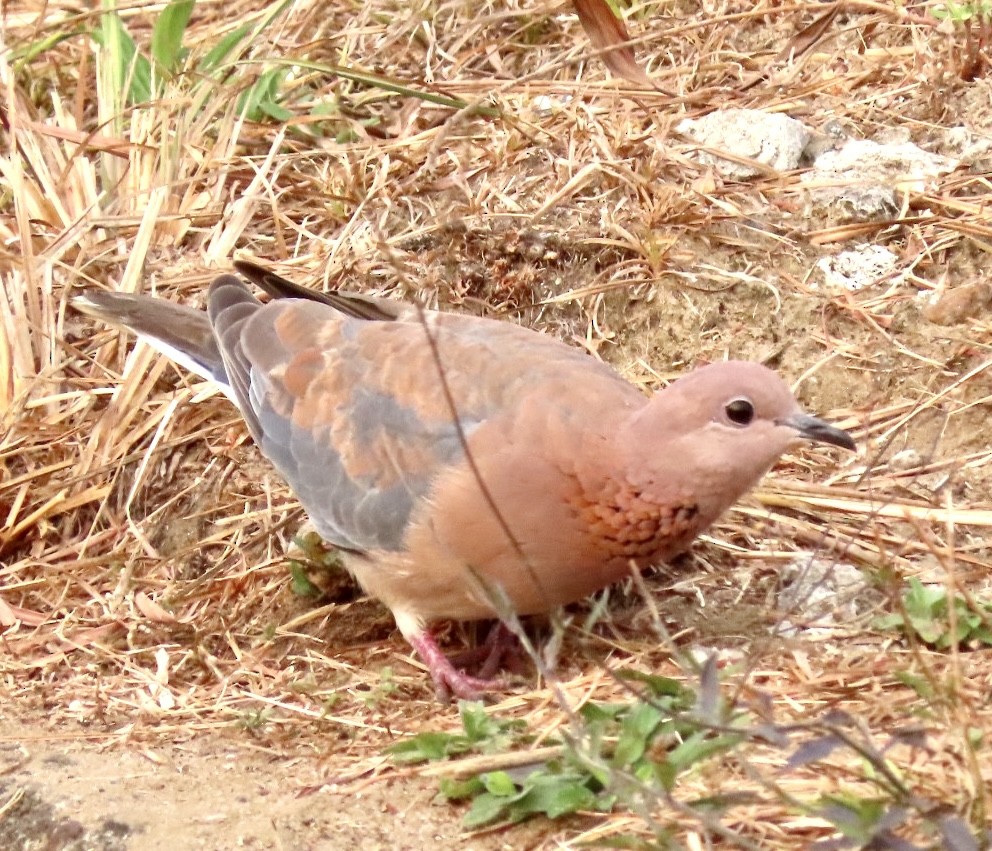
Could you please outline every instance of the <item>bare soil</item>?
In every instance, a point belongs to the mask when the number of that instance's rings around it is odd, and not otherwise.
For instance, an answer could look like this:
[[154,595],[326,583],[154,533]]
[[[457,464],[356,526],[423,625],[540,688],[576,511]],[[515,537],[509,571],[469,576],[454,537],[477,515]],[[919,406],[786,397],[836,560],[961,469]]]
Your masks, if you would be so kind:
[[[241,848],[258,849],[341,849],[360,841],[362,848],[412,850],[435,847],[496,848],[522,847],[487,836],[467,838],[459,826],[457,809],[437,798],[437,790],[412,775],[362,783],[361,778],[337,783],[327,774],[327,759],[291,758],[248,737],[217,733],[197,736],[162,747],[128,745],[124,737],[101,744],[102,735],[91,738],[62,729],[22,725],[4,716],[2,744],[4,778],[0,779],[0,795],[9,807],[0,828],[0,841],[5,849],[61,849],[102,851]],[[516,836],[513,843],[525,841],[527,829]]]

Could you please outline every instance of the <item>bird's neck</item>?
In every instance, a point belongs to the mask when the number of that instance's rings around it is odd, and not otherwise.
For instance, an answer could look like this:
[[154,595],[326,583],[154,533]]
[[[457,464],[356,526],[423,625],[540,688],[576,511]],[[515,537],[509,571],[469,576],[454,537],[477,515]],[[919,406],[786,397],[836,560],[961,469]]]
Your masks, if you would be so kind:
[[649,405],[630,418],[618,431],[615,442],[618,460],[617,469],[623,470],[626,483],[645,500],[680,508],[692,506],[694,535],[705,531],[749,486],[750,482],[735,481],[732,470],[727,469],[720,453],[709,451],[701,435],[683,426],[677,412],[672,414]]

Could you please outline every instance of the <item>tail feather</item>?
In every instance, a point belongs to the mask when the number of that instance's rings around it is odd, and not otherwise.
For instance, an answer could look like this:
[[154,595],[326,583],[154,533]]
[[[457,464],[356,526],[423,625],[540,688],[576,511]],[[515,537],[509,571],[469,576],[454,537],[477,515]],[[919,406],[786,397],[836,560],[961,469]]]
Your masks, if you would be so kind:
[[[241,407],[238,399],[247,400],[248,386],[231,386],[245,383],[248,372],[232,362],[230,370],[226,369],[222,349],[232,358],[239,349],[235,340],[248,316],[261,306],[242,281],[232,275],[220,275],[210,287],[207,312],[146,295],[94,290],[85,291],[71,300],[72,307],[84,314],[130,330],[157,350],[192,372],[218,384],[225,394]],[[234,262],[236,270],[275,298],[289,298],[315,301],[330,306],[345,316],[368,321],[401,321],[418,316],[416,308],[391,300],[344,293],[326,293],[304,288],[249,261],[239,260]]]
[[229,384],[222,357],[206,312],[149,296],[94,290],[89,290],[73,298],[70,305],[80,312],[110,324],[126,327],[153,347],[189,370],[220,385],[225,392],[229,390]]

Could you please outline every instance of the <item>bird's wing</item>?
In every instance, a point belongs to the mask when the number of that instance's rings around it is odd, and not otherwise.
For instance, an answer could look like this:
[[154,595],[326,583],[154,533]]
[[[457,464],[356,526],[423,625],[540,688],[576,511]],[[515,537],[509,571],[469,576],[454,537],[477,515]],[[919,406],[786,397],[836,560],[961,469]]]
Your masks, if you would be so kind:
[[235,269],[274,298],[298,298],[326,304],[343,314],[354,318],[375,321],[393,321],[407,315],[416,315],[417,309],[415,305],[395,300],[341,291],[325,292],[304,287],[250,261],[240,259],[234,261]]
[[255,440],[289,483],[322,535],[337,545],[354,550],[400,550],[410,516],[419,501],[427,497],[438,472],[464,459],[463,439],[469,441],[480,424],[521,404],[546,404],[534,389],[546,381],[555,386],[557,398],[547,400],[550,415],[568,407],[568,387],[580,384],[640,395],[608,368],[572,348],[537,333],[505,323],[449,314],[431,314],[422,321],[377,322],[352,319],[321,303],[284,298],[262,306],[242,283],[228,277],[219,279],[210,289],[209,311],[231,386]]

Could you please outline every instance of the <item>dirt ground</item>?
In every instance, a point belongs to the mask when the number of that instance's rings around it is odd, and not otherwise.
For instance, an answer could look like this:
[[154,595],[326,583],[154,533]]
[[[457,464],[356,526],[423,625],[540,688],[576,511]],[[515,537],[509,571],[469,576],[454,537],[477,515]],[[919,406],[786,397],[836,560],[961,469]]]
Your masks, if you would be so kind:
[[341,849],[358,842],[366,849],[416,849],[443,847],[490,849],[527,847],[533,828],[517,830],[510,841],[485,835],[474,838],[464,834],[458,823],[459,808],[435,800],[437,791],[417,777],[395,777],[379,782],[362,782],[362,778],[335,780],[327,775],[327,760],[292,758],[239,736],[212,734],[165,746],[128,747],[125,737],[92,737],[20,723],[3,715],[1,795],[9,813],[0,826],[0,839],[5,849],[92,849],[98,851],[241,848],[254,849]]
[[[596,620],[594,602],[572,606],[558,661],[559,693],[526,667],[489,711],[524,723],[537,747],[568,726],[569,706],[624,698],[609,670],[628,668],[687,679],[678,652],[720,652],[729,688],[758,690],[788,718],[804,722],[843,709],[879,740],[919,724],[931,738],[897,766],[906,783],[975,826],[992,810],[991,650],[980,641],[953,653],[871,628],[908,576],[990,599],[992,488],[989,253],[992,249],[992,96],[987,45],[930,17],[931,6],[846,8],[794,62],[785,60],[823,5],[645,3],[627,16],[638,59],[667,94],[631,90],[604,70],[568,4],[318,4],[299,0],[251,56],[289,56],[372,72],[424,91],[502,107],[503,120],[385,89],[373,81],[293,69],[278,109],[242,126],[231,113],[240,77],[225,77],[206,107],[189,80],[111,120],[100,56],[87,36],[96,19],[67,3],[8,3],[3,16],[8,47],[63,33],[45,50],[2,63],[5,109],[19,135],[2,160],[0,268],[3,272],[0,455],[0,849],[15,851],[186,849],[553,849],[630,835],[678,847],[806,848],[837,828],[772,794],[715,833],[659,796],[649,814],[627,807],[471,832],[461,826],[467,806],[440,800],[435,769],[396,764],[386,748],[425,730],[458,730],[457,708],[436,704],[429,680],[383,609],[332,568],[307,566],[322,593],[309,597],[290,555],[304,518],[224,397],[119,334],[71,312],[66,299],[88,285],[148,290],[199,305],[207,282],[241,251],[316,289],[328,285],[517,321],[585,348],[649,392],[697,364],[732,357],[765,361],[794,383],[803,406],[855,432],[860,453],[800,447],[678,563],[614,590]],[[851,138],[903,140],[959,161],[949,174],[901,196],[902,208],[863,222],[817,206],[795,171],[733,182],[697,162],[675,123],[720,105],[787,113],[825,136],[836,124]],[[856,622],[782,638],[777,627],[803,617],[776,610],[784,566],[813,552],[858,566],[883,601]],[[781,778],[781,764],[737,755],[692,775],[676,796],[699,799]],[[867,242],[892,249],[898,269],[855,291],[826,285],[816,262]],[[200,56],[240,21],[261,21],[258,4],[198,3],[185,42]],[[864,764],[810,771],[792,792],[805,800],[849,793]],[[140,8],[123,16],[139,45],[148,45],[154,15]],[[454,651],[471,643],[471,628],[451,624],[440,637]]]

